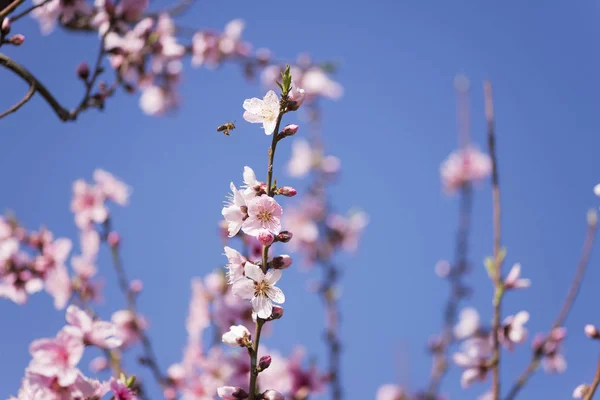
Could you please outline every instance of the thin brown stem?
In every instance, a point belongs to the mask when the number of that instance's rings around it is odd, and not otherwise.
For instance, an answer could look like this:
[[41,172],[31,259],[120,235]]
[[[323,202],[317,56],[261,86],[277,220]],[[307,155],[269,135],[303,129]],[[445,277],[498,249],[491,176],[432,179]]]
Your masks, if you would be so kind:
[[0,53],[0,65],[1,65],[10,70],[19,76],[31,86],[35,86],[35,90],[41,95],[52,108],[59,118],[63,121],[67,121],[71,119],[70,113],[61,105],[44,85],[30,72],[25,68],[4,54]]
[[584,400],[592,400],[597,389],[600,384],[600,361],[599,359],[593,382],[592,383],[589,387],[584,397]]
[[7,116],[8,115],[15,112],[31,99],[35,92],[35,86],[36,85],[32,84],[26,95],[17,103],[5,111],[1,113],[0,114],[0,119]]
[[[550,330],[563,326],[575,302],[583,282],[583,278],[587,269],[597,231],[597,216],[595,211],[588,212],[588,226],[583,248],[574,277],[562,307]],[[506,400],[513,400],[528,381],[538,367],[543,354],[543,343],[534,350],[530,362],[524,371],[513,385],[505,399]]]
[[500,396],[500,345],[498,335],[498,331],[500,326],[501,310],[501,303],[504,291],[502,280],[501,269],[502,262],[501,257],[501,213],[500,192],[498,172],[498,164],[496,154],[496,144],[494,118],[494,112],[492,94],[492,88],[490,82],[486,81],[484,85],[485,111],[487,123],[488,148],[492,165],[492,191],[493,213],[493,277],[494,288],[493,309],[492,338],[493,353],[492,358],[492,392],[493,400],[498,400]]
[[7,16],[15,10],[18,6],[24,2],[24,0],[13,0],[11,3],[2,10],[0,10],[0,22]]

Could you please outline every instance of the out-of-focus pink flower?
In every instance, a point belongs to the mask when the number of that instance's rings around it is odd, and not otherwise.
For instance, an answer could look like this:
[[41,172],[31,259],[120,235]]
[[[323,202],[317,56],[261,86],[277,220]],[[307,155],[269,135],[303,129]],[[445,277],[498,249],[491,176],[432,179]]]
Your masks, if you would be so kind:
[[140,107],[144,113],[153,116],[163,115],[175,107],[178,102],[175,93],[167,88],[155,85],[144,86],[142,90],[142,94],[140,98]]
[[190,303],[188,316],[186,322],[186,326],[189,337],[195,340],[200,340],[202,333],[210,324],[210,319],[208,298],[209,296],[203,284],[201,279],[192,279],[192,297]]
[[472,336],[476,333],[479,328],[480,324],[480,320],[478,312],[473,308],[469,307],[462,310],[459,315],[459,320],[454,329],[454,335],[457,339],[461,340]]
[[562,327],[552,329],[549,336],[545,341],[543,337],[538,335],[533,342],[533,347],[539,347],[541,342],[542,346],[541,350],[543,355],[542,362],[542,366],[547,373],[561,373],[565,371],[567,366],[566,360],[560,351],[562,342],[566,336],[566,328]]
[[73,199],[71,205],[71,210],[75,215],[75,221],[78,227],[83,230],[89,228],[92,223],[102,223],[108,218],[108,211],[105,205],[105,198],[101,190],[97,187],[88,185],[84,180],[77,180],[73,185]]
[[455,353],[453,357],[455,363],[464,369],[461,379],[461,385],[465,388],[469,386],[477,380],[481,381],[485,381],[489,369],[487,365],[491,350],[489,343],[487,340],[480,338],[475,338],[465,341],[463,344],[461,353]]
[[79,333],[63,328],[54,339],[40,339],[32,342],[29,348],[31,354],[33,358],[29,368],[30,372],[49,378],[55,378],[60,386],[68,386],[74,384],[80,372],[76,367],[80,360],[83,354],[84,348],[82,337]]
[[71,305],[67,308],[66,315],[66,319],[69,324],[70,332],[77,332],[77,336],[81,336],[83,340],[84,344],[94,345],[100,348],[107,349],[112,349],[118,347],[122,344],[122,340],[116,336],[117,332],[116,326],[112,323],[104,321],[95,321],[84,311],[75,305]]
[[238,191],[233,182],[229,184],[232,192],[222,210],[222,213],[228,225],[229,238],[235,236],[241,228],[248,210],[242,191]]
[[110,389],[113,395],[115,400],[137,400],[137,397],[134,391],[131,389],[123,382],[119,379],[115,379],[113,376],[110,381]]
[[251,200],[248,204],[248,217],[244,222],[241,229],[248,235],[256,236],[264,230],[267,230],[274,234],[279,234],[281,230],[281,225],[280,218],[283,212],[282,208],[275,199],[267,195],[262,195]]
[[274,390],[270,389],[262,393],[262,399],[267,400],[285,400],[284,396],[280,393]]
[[225,60],[237,57],[243,57],[249,54],[251,46],[241,40],[241,35],[244,28],[244,24],[242,20],[237,19],[231,21],[226,25],[223,33],[220,33],[208,31],[198,32],[193,36],[192,43],[192,64],[195,66],[205,65],[209,68],[215,68]]
[[89,262],[93,262],[96,258],[99,251],[100,243],[100,237],[97,231],[92,229],[86,229],[80,232],[80,244],[83,257]]
[[30,13],[34,18],[38,20],[42,33],[46,35],[52,32],[58,21],[62,23],[68,23],[79,17],[89,16],[92,11],[92,7],[83,0],[61,1],[63,0],[52,0],[48,2],[44,2],[43,0],[34,0],[34,5],[39,6]]
[[47,274],[45,287],[47,292],[54,298],[54,305],[56,309],[63,309],[66,305],[72,293],[72,284],[67,269],[64,265],[58,265]]
[[520,278],[521,265],[519,263],[515,263],[511,269],[504,282],[505,289],[515,289],[526,288],[531,285],[531,281],[528,279]]
[[117,335],[122,341],[122,346],[127,347],[140,340],[142,331],[148,328],[148,324],[145,318],[140,315],[134,315],[130,310],[119,310],[113,314],[111,320],[117,326]]
[[584,331],[587,336],[591,339],[600,339],[600,332],[595,326],[591,324],[587,324],[584,328]]
[[241,400],[245,399],[249,397],[247,393],[240,387],[224,386],[217,389],[217,395],[221,398],[225,400]]
[[332,230],[337,234],[333,236],[334,244],[341,244],[342,248],[347,251],[352,252],[356,251],[360,237],[362,232],[368,224],[368,218],[367,214],[361,211],[351,213],[348,217],[335,214],[331,214],[326,221],[328,228]]
[[106,357],[98,356],[100,357],[96,357],[90,361],[89,365],[89,369],[93,372],[99,372],[107,370],[110,366],[107,358]]
[[574,389],[572,396],[577,399],[584,398],[584,396],[588,393],[589,389],[589,387],[585,384],[581,384]]
[[298,139],[293,141],[292,146],[292,154],[287,166],[288,174],[293,177],[302,177],[309,173],[314,164],[313,153],[309,143],[303,139]]
[[529,313],[526,311],[521,311],[515,315],[507,316],[500,327],[499,334],[499,341],[511,350],[514,348],[514,344],[519,344],[524,342],[527,337],[528,330],[524,326],[529,319]]
[[303,88],[307,95],[312,96],[322,96],[334,99],[339,99],[343,94],[343,88],[339,83],[332,80],[329,77],[322,68],[316,67],[312,67],[304,73],[300,82],[298,82],[299,86]]
[[325,388],[325,384],[327,380],[325,375],[318,370],[314,364],[307,368],[302,368],[302,362],[305,352],[302,348],[297,348],[289,357],[288,367],[290,375],[292,379],[292,386],[291,393],[293,398],[305,398],[311,395],[315,395],[323,392]]
[[305,90],[298,87],[293,80],[292,82],[288,96],[288,107],[292,110],[296,110],[303,104],[305,97]]
[[96,169],[93,174],[93,178],[96,182],[97,186],[106,198],[122,206],[126,206],[127,205],[131,190],[126,184],[113,176],[113,175],[106,171],[101,169]]
[[280,108],[278,95],[277,97],[276,93],[270,89],[262,100],[255,98],[245,100],[242,107],[246,110],[243,115],[243,118],[250,123],[262,123],[266,135],[270,135],[274,132]]
[[488,155],[480,151],[474,147],[467,147],[451,154],[448,159],[443,162],[441,168],[441,174],[443,183],[446,190],[450,193],[454,192],[467,182],[472,182],[480,181],[490,175],[491,171],[491,161]]
[[394,384],[385,384],[380,387],[377,392],[376,396],[376,400],[407,400],[407,396],[406,392],[403,388],[398,385]]
[[265,276],[260,267],[247,261],[244,269],[246,278],[235,281],[232,288],[234,294],[244,299],[251,299],[253,309],[257,314],[259,318],[266,319],[271,316],[273,306],[273,302],[281,304],[285,302],[285,296],[281,290],[274,285],[281,279],[282,272],[279,270],[269,270]]

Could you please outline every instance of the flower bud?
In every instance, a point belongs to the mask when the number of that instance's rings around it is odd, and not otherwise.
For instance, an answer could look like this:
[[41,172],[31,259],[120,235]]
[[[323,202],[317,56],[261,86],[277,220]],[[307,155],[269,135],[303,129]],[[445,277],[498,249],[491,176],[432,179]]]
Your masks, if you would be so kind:
[[573,398],[583,398],[587,395],[589,391],[589,387],[585,384],[581,384],[574,389],[573,394],[572,393]]
[[288,186],[284,186],[284,187],[277,188],[276,193],[276,194],[281,195],[288,197],[292,197],[296,195],[297,193],[296,189],[295,189],[292,187]]
[[288,95],[288,109],[294,111],[298,109],[302,104],[305,98],[305,90],[298,88],[294,82],[292,82],[290,91]]
[[25,40],[25,36],[21,34],[16,34],[11,37],[7,39],[7,42],[13,45],[18,46],[22,45]]
[[270,232],[266,230],[262,230],[258,235],[257,238],[260,243],[264,246],[269,246],[273,243],[275,238],[274,235]]
[[141,280],[137,279],[136,279],[132,281],[131,281],[129,286],[129,290],[133,293],[136,294],[140,293],[143,289],[143,283]]
[[7,17],[2,20],[2,24],[0,26],[0,32],[2,36],[4,36],[10,33],[11,23],[10,24],[10,19]]
[[237,346],[244,347],[249,345],[251,338],[251,334],[245,326],[241,325],[231,326],[229,331],[222,335],[222,342],[228,345],[236,347]]
[[280,319],[283,315],[284,314],[284,310],[283,307],[275,305],[273,307],[271,316],[266,320],[270,321]]
[[218,388],[217,391],[218,396],[225,400],[240,400],[245,399],[249,397],[247,393],[240,387],[224,386]]
[[267,355],[260,358],[258,365],[258,369],[259,371],[263,371],[269,367],[271,363],[272,359],[271,356]]
[[87,81],[88,77],[89,77],[90,71],[88,64],[84,61],[78,65],[78,66],[76,70],[78,77],[84,80],[85,81]]
[[286,269],[290,266],[292,265],[292,258],[288,255],[282,255],[280,256],[274,257],[272,261],[271,262],[271,267],[275,269],[279,269],[281,270]]
[[266,390],[268,391],[263,392],[261,396],[261,399],[268,400],[285,400],[284,396],[278,392],[274,390]]
[[119,246],[120,242],[120,236],[117,231],[112,231],[108,234],[107,239],[107,241],[109,245],[111,248],[115,248]]
[[299,126],[295,124],[289,124],[285,126],[280,134],[280,135],[283,139],[283,137],[293,136],[298,130]]
[[600,339],[600,333],[597,328],[593,325],[591,324],[589,324],[585,326],[584,331],[587,336],[591,339]]
[[290,241],[292,239],[293,235],[291,232],[287,231],[281,231],[277,236],[277,241],[279,242],[286,243]]

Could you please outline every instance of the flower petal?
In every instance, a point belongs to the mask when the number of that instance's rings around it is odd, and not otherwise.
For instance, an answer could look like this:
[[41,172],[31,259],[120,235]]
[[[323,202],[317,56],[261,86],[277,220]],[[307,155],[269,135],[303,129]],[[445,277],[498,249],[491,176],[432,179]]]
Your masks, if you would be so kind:
[[249,299],[253,298],[255,293],[254,284],[250,279],[245,278],[241,278],[233,283],[232,288],[232,293],[235,295],[244,299]]
[[256,282],[261,282],[265,280],[265,275],[262,271],[260,267],[256,265],[249,262],[248,261],[245,265],[244,269],[246,277],[250,278]]
[[274,270],[272,269],[267,272],[266,277],[265,277],[268,282],[270,285],[274,285],[280,280],[282,275],[282,271],[280,270]]
[[266,319],[270,317],[272,313],[272,304],[271,300],[267,297],[262,295],[260,295],[253,298],[251,302],[253,309],[257,314],[259,318]]
[[268,296],[273,302],[277,303],[282,304],[285,302],[285,296],[283,292],[279,288],[272,286],[266,290],[267,297]]

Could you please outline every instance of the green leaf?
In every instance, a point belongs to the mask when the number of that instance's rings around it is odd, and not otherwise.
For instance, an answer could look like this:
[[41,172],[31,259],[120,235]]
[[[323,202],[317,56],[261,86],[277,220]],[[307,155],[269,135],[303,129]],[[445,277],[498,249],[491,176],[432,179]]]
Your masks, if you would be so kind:
[[127,379],[126,384],[127,387],[132,388],[135,383],[136,379],[135,375],[132,375]]
[[285,70],[282,74],[282,85],[283,83],[282,93],[283,95],[287,95],[289,93],[291,85],[292,77],[290,71],[290,67],[291,66],[287,65]]
[[484,264],[489,276],[489,277],[493,279],[495,275],[494,273],[495,271],[495,264],[493,258],[494,257],[486,257],[484,261]]

